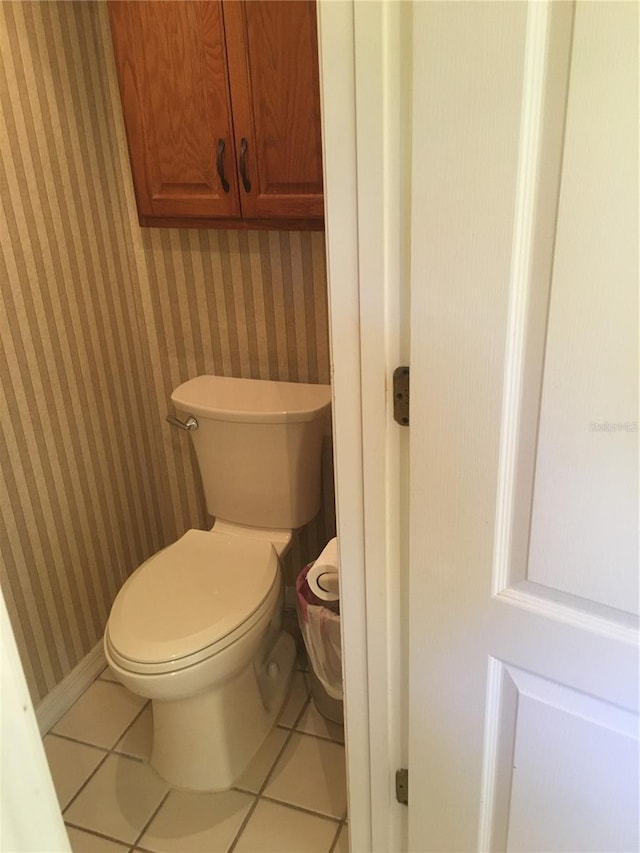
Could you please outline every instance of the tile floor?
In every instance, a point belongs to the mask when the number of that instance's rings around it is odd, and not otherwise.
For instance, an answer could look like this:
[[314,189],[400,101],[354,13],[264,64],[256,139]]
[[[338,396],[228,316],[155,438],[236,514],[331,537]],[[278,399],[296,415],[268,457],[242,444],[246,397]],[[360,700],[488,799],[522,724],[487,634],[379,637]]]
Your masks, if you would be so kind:
[[158,853],[349,853],[343,729],[323,719],[309,700],[304,663],[294,675],[290,693],[277,724],[256,757],[231,790],[217,794],[195,793],[172,789],[147,765],[151,736],[151,706],[114,681],[106,669],[43,739],[73,853],[125,853],[129,851]]

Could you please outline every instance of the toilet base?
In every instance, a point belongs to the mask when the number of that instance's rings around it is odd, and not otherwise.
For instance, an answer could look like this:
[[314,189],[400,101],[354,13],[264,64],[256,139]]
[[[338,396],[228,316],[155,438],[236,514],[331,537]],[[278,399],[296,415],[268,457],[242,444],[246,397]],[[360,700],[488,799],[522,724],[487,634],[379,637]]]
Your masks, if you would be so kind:
[[195,696],[173,701],[152,700],[153,718],[153,744],[150,764],[171,786],[199,791],[220,791],[231,787],[257,752],[274,724],[288,691],[296,656],[295,643],[290,635],[282,632],[264,662],[251,663],[225,683]]

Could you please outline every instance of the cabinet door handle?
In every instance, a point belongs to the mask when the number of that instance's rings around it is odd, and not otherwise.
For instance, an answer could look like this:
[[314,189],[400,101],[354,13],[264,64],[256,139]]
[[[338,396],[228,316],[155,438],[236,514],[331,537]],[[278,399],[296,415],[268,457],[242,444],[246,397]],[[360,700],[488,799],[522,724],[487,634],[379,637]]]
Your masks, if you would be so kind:
[[242,137],[240,144],[240,163],[239,165],[243,186],[247,194],[251,189],[251,184],[247,174],[247,169],[246,160],[248,143],[246,138]]
[[225,144],[224,139],[220,138],[217,145],[217,156],[216,163],[218,175],[223,189],[225,193],[229,192],[230,188],[229,184],[224,175],[224,169],[223,156],[225,148]]

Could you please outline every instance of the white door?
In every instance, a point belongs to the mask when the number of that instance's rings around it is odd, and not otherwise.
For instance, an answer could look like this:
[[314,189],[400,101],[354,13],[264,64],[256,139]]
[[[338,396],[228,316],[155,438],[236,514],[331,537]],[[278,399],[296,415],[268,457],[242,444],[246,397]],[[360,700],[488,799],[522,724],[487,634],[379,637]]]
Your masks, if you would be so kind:
[[638,851],[638,5],[634,3],[432,3],[414,5],[411,323],[411,439],[409,850]]

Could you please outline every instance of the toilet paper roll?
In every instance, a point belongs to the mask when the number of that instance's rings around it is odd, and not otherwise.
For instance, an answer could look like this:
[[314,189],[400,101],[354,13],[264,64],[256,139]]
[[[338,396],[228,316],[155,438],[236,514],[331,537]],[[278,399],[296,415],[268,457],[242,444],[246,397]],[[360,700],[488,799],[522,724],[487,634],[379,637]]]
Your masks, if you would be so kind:
[[331,602],[339,600],[339,577],[337,571],[328,571],[326,567],[319,567],[313,566],[307,573],[306,579],[310,589],[317,598],[327,602]]
[[337,543],[337,538],[333,538],[325,547],[307,574],[306,579],[311,591],[320,599],[326,601],[339,601],[339,563]]
[[334,537],[327,543],[316,560],[314,566],[326,567],[327,570],[335,573],[339,573],[339,561],[337,537]]

